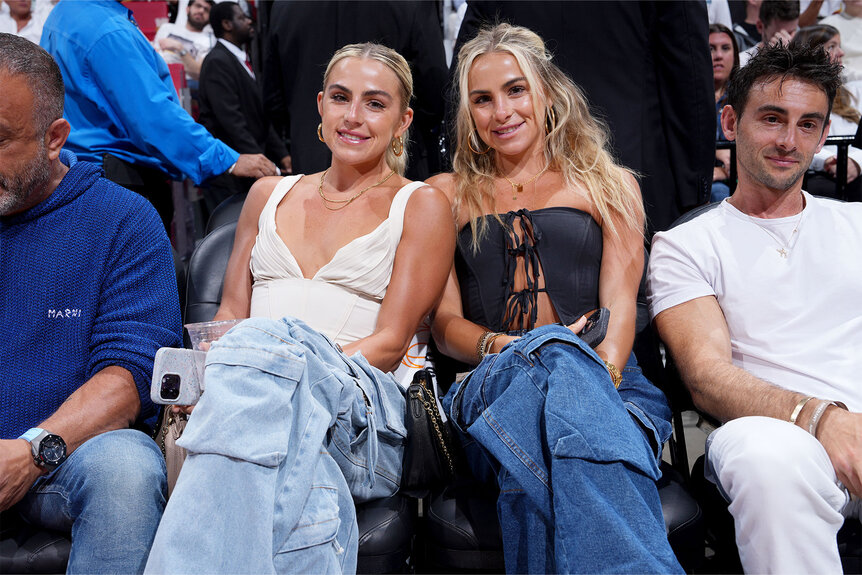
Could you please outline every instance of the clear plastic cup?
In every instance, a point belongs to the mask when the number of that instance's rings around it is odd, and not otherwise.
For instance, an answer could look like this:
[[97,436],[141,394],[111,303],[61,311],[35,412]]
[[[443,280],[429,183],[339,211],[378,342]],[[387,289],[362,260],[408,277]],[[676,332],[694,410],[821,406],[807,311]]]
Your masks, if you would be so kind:
[[185,327],[188,331],[193,350],[207,351],[211,343],[217,340],[230,329],[242,321],[242,319],[233,319],[231,320],[213,321],[185,324]]

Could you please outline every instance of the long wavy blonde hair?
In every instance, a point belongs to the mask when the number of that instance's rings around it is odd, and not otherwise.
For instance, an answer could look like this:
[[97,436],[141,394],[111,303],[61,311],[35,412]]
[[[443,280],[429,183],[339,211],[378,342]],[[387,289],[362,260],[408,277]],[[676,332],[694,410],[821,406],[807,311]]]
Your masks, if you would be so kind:
[[482,30],[459,50],[455,89],[459,105],[456,119],[457,143],[453,164],[456,180],[454,209],[457,214],[466,209],[473,233],[473,248],[477,248],[487,228],[484,207],[491,208],[496,215],[494,198],[495,176],[499,175],[496,164],[496,151],[492,148],[482,155],[470,149],[481,150],[488,146],[479,137],[470,112],[468,77],[473,64],[478,57],[490,53],[509,53],[515,58],[529,84],[536,118],[545,118],[547,132],[544,143],[544,155],[550,171],[560,171],[567,186],[574,186],[579,183],[585,187],[602,220],[612,234],[618,235],[617,223],[643,234],[644,228],[644,210],[641,195],[629,185],[629,176],[635,175],[632,171],[616,163],[609,149],[609,131],[604,123],[591,115],[585,96],[570,78],[555,65],[541,38],[528,29],[503,23]]
[[[399,85],[399,96],[401,100],[401,113],[405,112],[409,106],[413,93],[413,80],[409,65],[405,59],[396,51],[383,45],[372,43],[349,44],[336,51],[330,60],[325,71],[323,82],[323,90],[325,91],[333,68],[338,62],[346,58],[370,59],[381,63],[388,67],[396,75]],[[402,136],[403,142],[403,152],[400,156],[395,154],[392,145],[388,147],[385,156],[385,161],[390,168],[403,177],[408,160],[409,127]]]

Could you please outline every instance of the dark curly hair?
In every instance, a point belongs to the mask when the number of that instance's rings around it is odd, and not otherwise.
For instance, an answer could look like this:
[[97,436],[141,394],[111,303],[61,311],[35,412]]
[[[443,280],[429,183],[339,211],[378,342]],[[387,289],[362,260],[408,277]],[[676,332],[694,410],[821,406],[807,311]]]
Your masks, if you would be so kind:
[[829,56],[822,47],[812,47],[805,45],[789,47],[780,42],[772,46],[761,48],[744,67],[739,68],[732,76],[727,91],[727,104],[732,106],[738,117],[741,117],[752,88],[756,83],[767,83],[779,78],[782,83],[788,79],[794,79],[817,86],[825,92],[829,107],[827,117],[831,114],[833,102],[841,83],[842,65],[831,63]]

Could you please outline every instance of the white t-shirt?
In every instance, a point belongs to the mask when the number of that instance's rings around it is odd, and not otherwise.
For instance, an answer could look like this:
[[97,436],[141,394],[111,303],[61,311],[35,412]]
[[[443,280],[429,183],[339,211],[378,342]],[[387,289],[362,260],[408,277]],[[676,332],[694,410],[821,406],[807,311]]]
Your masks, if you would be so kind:
[[[862,411],[862,205],[814,197],[806,193],[806,206],[801,215],[774,219],[756,219],[744,214],[725,201],[716,208],[666,232],[655,234],[649,262],[648,293],[651,317],[680,304],[704,296],[715,296],[726,318],[731,341],[733,363],[760,378],[781,387],[817,397],[845,402],[852,411]],[[784,259],[777,250],[786,246],[789,255]]]
[[[19,31],[17,27],[17,23],[8,12],[8,7],[6,12],[0,12],[0,32],[16,35],[27,39],[36,44],[39,44],[44,23],[50,13],[50,9],[37,11],[33,9],[29,22]],[[6,4],[0,0],[0,4],[6,7]]]
[[153,43],[157,51],[161,54],[168,64],[178,63],[182,63],[182,60],[172,52],[160,50],[159,40],[166,38],[172,38],[182,43],[186,50],[190,52],[195,60],[202,60],[210,50],[214,47],[216,40],[210,26],[206,26],[201,32],[189,30],[185,25],[181,25],[170,23],[164,23],[158,30]]

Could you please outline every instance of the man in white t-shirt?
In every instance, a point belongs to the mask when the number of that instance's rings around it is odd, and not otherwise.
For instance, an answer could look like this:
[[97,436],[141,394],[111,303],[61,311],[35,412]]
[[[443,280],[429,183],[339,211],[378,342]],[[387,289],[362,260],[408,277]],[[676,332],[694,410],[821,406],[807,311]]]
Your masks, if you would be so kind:
[[186,73],[188,79],[196,82],[199,78],[200,68],[203,60],[216,43],[216,39],[209,25],[209,18],[213,0],[191,0],[188,5],[187,12],[187,18],[185,24],[166,23],[159,27],[154,42],[157,51],[161,54],[168,64],[180,63],[184,65]]
[[649,267],[649,300],[652,317],[698,408],[726,423],[707,439],[706,472],[730,502],[742,566],[746,572],[840,573],[842,569],[835,536],[847,516],[859,514],[849,495],[862,496],[862,352],[862,204],[846,204],[809,195],[801,190],[803,174],[827,137],[831,105],[840,82],[840,69],[821,49],[765,46],[733,79],[721,120],[725,135],[737,145],[738,187],[732,196],[713,209],[654,238]]

